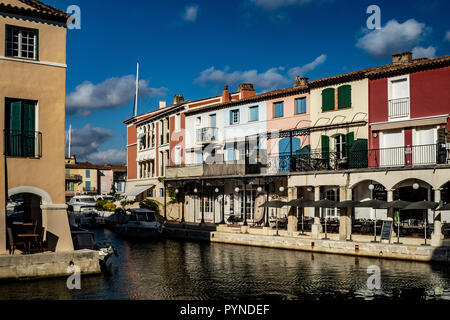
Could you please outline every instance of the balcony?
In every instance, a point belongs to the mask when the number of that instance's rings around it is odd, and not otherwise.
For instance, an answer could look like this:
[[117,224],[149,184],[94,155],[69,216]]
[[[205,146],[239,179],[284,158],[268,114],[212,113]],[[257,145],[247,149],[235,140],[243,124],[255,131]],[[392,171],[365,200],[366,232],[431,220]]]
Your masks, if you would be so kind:
[[97,188],[93,187],[87,188],[88,187],[83,187],[83,191],[88,194],[96,194],[97,192]]
[[288,154],[273,154],[268,157],[266,165],[267,170],[267,174],[274,174],[280,172],[300,172],[353,169],[370,168],[405,167],[412,166],[424,166],[440,164],[450,164],[450,150],[432,143],[431,145],[422,145],[391,148],[369,149],[353,150],[346,153],[340,152],[323,152],[320,150],[314,150],[307,154],[296,154],[292,155]]
[[410,100],[408,96],[407,98],[393,99],[388,101],[388,105],[389,112],[388,110],[389,119],[404,118],[408,118],[410,114]]
[[212,142],[217,140],[218,134],[218,128],[212,127],[207,127],[205,128],[197,129],[196,142],[199,143],[207,143]]
[[82,176],[80,175],[75,174],[71,175],[72,174],[66,174],[65,180],[70,181],[82,181]]
[[4,134],[5,156],[11,157],[30,158],[42,158],[42,133],[35,131],[6,130],[4,130]]

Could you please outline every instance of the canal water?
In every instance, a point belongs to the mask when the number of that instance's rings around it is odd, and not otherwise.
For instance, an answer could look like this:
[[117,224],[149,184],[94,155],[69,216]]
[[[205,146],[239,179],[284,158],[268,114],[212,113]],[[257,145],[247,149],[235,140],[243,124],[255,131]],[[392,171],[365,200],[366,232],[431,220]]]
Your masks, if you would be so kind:
[[[105,299],[207,300],[226,299],[274,299],[307,300],[330,299],[359,300],[424,299],[450,299],[450,267],[442,265],[363,258],[241,246],[165,240],[149,242],[134,242],[115,238],[114,232],[107,230],[95,230],[95,237],[98,242],[111,242],[118,250],[120,256],[111,258],[112,264],[110,274],[97,276],[81,276],[81,290],[67,290],[65,277],[61,279],[0,283],[0,300],[9,299],[62,299],[66,300]],[[367,281],[370,276],[367,269],[371,266],[379,266],[381,285],[380,289],[369,289]]]

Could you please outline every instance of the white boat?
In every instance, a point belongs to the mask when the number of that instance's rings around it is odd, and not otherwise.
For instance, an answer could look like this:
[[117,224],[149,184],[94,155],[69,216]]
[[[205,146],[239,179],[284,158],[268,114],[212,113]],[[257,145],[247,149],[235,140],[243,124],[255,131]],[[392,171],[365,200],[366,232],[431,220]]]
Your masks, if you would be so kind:
[[68,203],[67,203],[69,207],[68,210],[75,213],[86,213],[90,211],[94,211],[96,205],[96,201],[93,196],[82,195],[79,195],[72,197]]
[[130,215],[122,216],[120,223],[116,224],[114,231],[119,235],[131,238],[142,239],[146,239],[157,238],[161,236],[163,231],[163,228],[156,218],[155,212],[147,209],[129,209]]

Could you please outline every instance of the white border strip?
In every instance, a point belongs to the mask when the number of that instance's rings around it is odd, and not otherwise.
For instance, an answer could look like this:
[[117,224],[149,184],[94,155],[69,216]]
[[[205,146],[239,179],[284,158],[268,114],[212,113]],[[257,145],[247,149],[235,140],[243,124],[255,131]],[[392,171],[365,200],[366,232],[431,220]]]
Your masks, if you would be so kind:
[[12,58],[10,57],[0,56],[0,60],[12,61],[19,62],[35,64],[49,66],[64,68],[67,68],[67,64],[63,64],[50,62],[42,61],[31,60]]

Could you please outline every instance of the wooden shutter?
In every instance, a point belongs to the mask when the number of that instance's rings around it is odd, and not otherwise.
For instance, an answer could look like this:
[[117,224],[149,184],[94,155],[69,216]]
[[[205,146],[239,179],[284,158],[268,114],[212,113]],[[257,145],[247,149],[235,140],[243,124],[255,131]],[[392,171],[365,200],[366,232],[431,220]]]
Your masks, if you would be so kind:
[[9,137],[8,141],[9,145],[9,156],[21,156],[22,154],[22,101],[11,101],[9,104],[9,123],[8,131]]
[[30,157],[35,157],[35,103],[28,101],[24,101],[23,104],[23,156]]
[[346,157],[349,157],[350,155],[351,149],[353,145],[354,139],[354,132],[349,132],[346,136],[346,154],[345,152]]
[[322,158],[327,159],[329,158],[329,152],[330,146],[329,148],[330,143],[329,141],[329,137],[325,135],[322,135],[321,138],[321,142],[322,150],[321,148],[322,154]]
[[335,89],[333,88],[327,88],[322,91],[322,111],[327,111],[334,110],[335,108]]
[[338,88],[338,109],[351,107],[351,86],[349,85],[345,85]]

